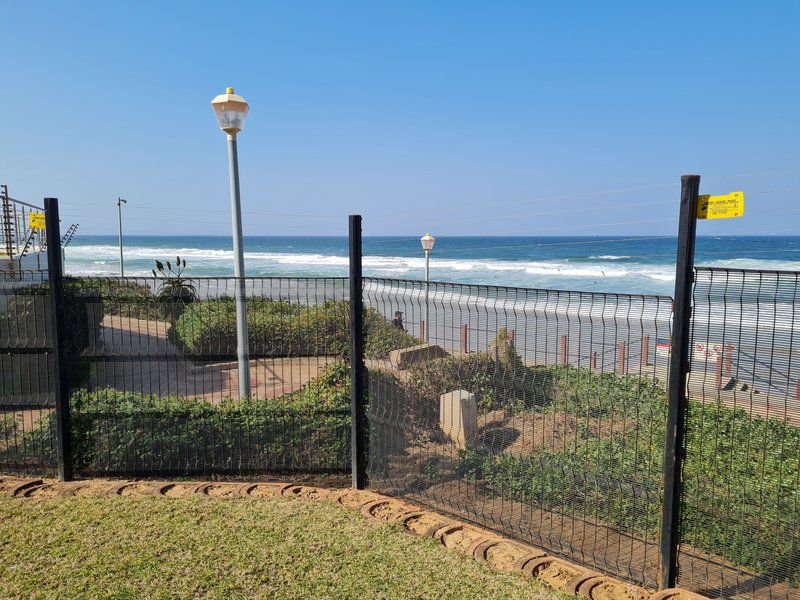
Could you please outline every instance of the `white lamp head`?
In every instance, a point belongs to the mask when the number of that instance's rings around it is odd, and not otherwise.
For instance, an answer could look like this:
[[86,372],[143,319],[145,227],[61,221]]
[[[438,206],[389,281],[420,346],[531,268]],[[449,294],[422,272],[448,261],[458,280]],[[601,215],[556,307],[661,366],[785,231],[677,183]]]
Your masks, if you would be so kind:
[[220,128],[230,135],[234,135],[243,129],[244,122],[248,113],[249,109],[248,103],[240,96],[234,93],[233,87],[227,87],[226,93],[216,96],[211,103],[216,115]]
[[435,238],[428,233],[420,239],[422,246],[423,250],[427,252],[431,251],[435,243]]

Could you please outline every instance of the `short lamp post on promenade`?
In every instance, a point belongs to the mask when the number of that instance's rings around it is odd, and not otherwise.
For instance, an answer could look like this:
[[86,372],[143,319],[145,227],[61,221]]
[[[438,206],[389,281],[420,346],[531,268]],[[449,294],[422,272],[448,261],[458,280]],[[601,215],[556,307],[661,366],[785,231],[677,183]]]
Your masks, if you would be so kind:
[[233,239],[237,334],[238,380],[240,397],[249,399],[251,395],[249,364],[248,331],[245,298],[246,294],[244,266],[242,226],[237,144],[237,135],[242,129],[249,107],[245,99],[234,93],[234,89],[229,86],[224,94],[216,96],[211,103],[214,110],[220,127],[227,135],[228,144],[230,187]]
[[421,244],[425,254],[425,332],[425,342],[429,343],[430,322],[429,299],[429,290],[430,270],[429,263],[430,253],[435,243],[435,238],[428,233],[421,238]]

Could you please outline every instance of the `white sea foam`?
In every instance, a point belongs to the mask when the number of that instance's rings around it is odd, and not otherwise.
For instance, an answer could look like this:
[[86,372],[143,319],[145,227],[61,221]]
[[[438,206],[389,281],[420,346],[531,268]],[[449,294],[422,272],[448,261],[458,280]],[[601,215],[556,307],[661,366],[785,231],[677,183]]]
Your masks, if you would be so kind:
[[[603,254],[590,257],[590,262],[575,262],[564,259],[537,260],[461,259],[433,256],[431,260],[432,279],[525,287],[567,289],[606,289],[646,293],[670,294],[675,268],[667,259],[663,264],[620,262],[630,257],[623,255]],[[244,256],[248,275],[273,274],[291,274],[307,276],[347,276],[348,256],[332,253],[247,251]],[[190,247],[170,248],[166,244],[149,247],[131,246],[125,247],[126,275],[149,275],[154,260],[179,255],[189,263],[189,273],[195,275],[231,275],[233,254],[231,250]],[[75,245],[66,248],[66,268],[69,273],[77,275],[112,275],[117,273],[117,246],[112,244]],[[367,255],[363,260],[365,274],[375,276],[420,278],[424,268],[424,256],[385,256]],[[742,258],[705,262],[710,266],[786,270],[800,270],[800,262]]]

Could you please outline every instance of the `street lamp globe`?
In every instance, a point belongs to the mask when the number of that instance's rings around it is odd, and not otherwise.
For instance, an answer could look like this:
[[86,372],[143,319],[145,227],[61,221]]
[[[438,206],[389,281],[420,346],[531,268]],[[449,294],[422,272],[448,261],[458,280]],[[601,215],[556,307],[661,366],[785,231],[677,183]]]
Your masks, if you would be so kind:
[[234,135],[243,129],[244,122],[248,113],[249,107],[244,98],[234,93],[233,87],[227,87],[226,93],[216,96],[211,103],[216,115],[220,128],[230,135]]
[[422,237],[420,241],[421,241],[422,247],[425,252],[430,252],[433,247],[435,242],[435,238],[428,233]]

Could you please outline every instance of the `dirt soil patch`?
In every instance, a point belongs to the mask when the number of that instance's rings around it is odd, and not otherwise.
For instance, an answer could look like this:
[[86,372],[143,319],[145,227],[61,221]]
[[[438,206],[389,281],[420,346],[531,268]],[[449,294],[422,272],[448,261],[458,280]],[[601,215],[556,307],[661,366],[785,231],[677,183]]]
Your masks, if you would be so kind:
[[284,495],[291,495],[302,498],[309,499],[316,499],[323,498],[327,495],[327,491],[319,488],[306,486],[295,486],[285,490]]
[[567,582],[580,573],[575,569],[571,568],[557,560],[553,560],[543,564],[542,566],[534,570],[533,574],[539,579],[556,589],[563,590]]
[[429,531],[431,527],[444,523],[445,519],[439,515],[432,513],[425,514],[413,517],[407,520],[405,524],[407,529],[418,534],[423,534]]
[[61,495],[61,491],[58,486],[49,484],[44,484],[29,488],[21,492],[21,495],[28,498],[53,498]]
[[272,483],[259,483],[248,487],[246,495],[255,498],[272,498],[280,496],[283,488],[286,484]]
[[468,553],[468,550],[478,541],[486,537],[484,534],[477,530],[467,527],[463,527],[443,536],[443,544],[449,549],[457,551],[461,553]]
[[228,499],[240,497],[239,490],[242,486],[242,484],[221,483],[213,483],[204,488],[204,493],[210,497]]
[[408,509],[406,506],[398,502],[391,502],[391,501],[379,505],[371,510],[371,515],[377,519],[388,522],[391,518]]
[[24,480],[20,478],[6,477],[0,477],[0,496],[9,493],[11,489],[15,487]]
[[641,589],[626,585],[619,582],[608,581],[599,584],[591,588],[591,592],[592,600],[645,600],[647,597]]
[[153,482],[134,482],[123,487],[118,490],[119,495],[126,496],[139,496],[152,494],[158,489]]
[[488,548],[486,552],[486,561],[498,570],[510,572],[514,570],[515,563],[523,556],[530,553],[531,550],[515,544],[505,542],[501,542]]
[[190,495],[197,486],[197,483],[173,483],[167,485],[160,490],[162,494],[169,497],[184,497]]
[[352,508],[358,508],[365,503],[376,498],[374,494],[370,492],[359,490],[348,490],[342,494],[339,501],[345,506]]

